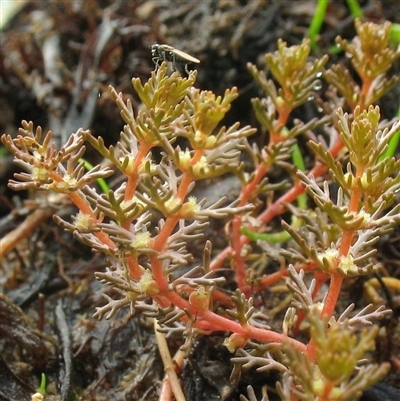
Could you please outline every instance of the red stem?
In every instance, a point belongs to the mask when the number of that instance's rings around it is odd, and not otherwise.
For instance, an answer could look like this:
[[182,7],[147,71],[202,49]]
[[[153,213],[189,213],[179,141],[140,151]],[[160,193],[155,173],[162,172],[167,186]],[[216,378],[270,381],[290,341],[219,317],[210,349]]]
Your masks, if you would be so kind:
[[244,327],[239,323],[219,315],[212,311],[211,310],[199,311],[174,291],[172,290],[167,290],[155,297],[159,305],[165,308],[172,304],[176,306],[180,310],[187,310],[191,315],[197,317],[194,326],[201,329],[214,332],[217,331],[227,331],[239,334],[246,338],[267,342],[273,342],[281,344],[284,342],[290,342],[294,347],[302,352],[306,352],[306,346],[301,342],[271,330],[248,326]]
[[[269,205],[265,211],[258,216],[258,219],[266,225],[272,218],[285,212],[284,203],[292,203],[300,195],[305,192],[305,187],[299,182],[294,184],[293,188],[284,194],[273,203]],[[221,251],[211,263],[211,270],[215,270],[221,268],[226,258],[232,253],[232,247],[227,247]],[[322,175],[327,171],[327,167],[321,163],[317,162],[314,168],[309,172],[308,176],[318,177]],[[343,141],[339,140],[332,146],[331,152],[332,156],[336,157],[343,147]],[[242,246],[250,242],[250,239],[244,236],[240,236],[240,242]]]

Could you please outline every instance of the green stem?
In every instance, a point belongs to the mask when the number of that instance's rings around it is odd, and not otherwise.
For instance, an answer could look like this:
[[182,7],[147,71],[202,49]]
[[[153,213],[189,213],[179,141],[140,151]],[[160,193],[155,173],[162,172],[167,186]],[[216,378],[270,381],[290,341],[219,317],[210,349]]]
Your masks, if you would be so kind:
[[315,51],[319,50],[317,42],[317,37],[319,34],[325,17],[327,5],[328,5],[328,0],[318,0],[315,12],[309,28],[309,36],[311,48]]
[[400,24],[398,24],[392,23],[390,33],[390,38],[391,42],[393,42],[395,46],[400,44]]
[[[109,187],[105,180],[103,178],[99,178],[96,180],[100,188],[104,194],[108,194],[109,190]],[[91,163],[84,159],[81,159],[78,161],[82,162],[82,161],[84,162],[84,166],[87,171],[89,171],[95,167],[91,164]]]
[[359,4],[357,0],[346,0],[348,8],[349,8],[351,15],[355,18],[361,18],[363,17],[363,13],[362,9]]
[[45,395],[46,385],[46,377],[44,373],[41,374],[41,379],[40,386],[38,390],[39,393],[44,396]]
[[[396,132],[396,133],[391,139],[389,142],[388,147],[384,154],[379,158],[379,162],[380,161],[384,159],[393,157],[397,151],[400,140],[400,130]],[[400,117],[400,105],[397,113],[397,117]]]

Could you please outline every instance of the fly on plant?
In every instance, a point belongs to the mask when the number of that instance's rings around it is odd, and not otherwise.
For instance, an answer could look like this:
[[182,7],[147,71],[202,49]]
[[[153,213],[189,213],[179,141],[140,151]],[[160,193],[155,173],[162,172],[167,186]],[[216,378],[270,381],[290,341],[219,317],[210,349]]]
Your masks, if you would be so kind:
[[179,66],[183,65],[186,73],[189,74],[188,68],[188,64],[193,63],[197,64],[201,61],[190,55],[171,46],[164,44],[153,44],[151,47],[152,60],[158,67],[162,61],[171,62],[172,64],[172,68],[179,71]]

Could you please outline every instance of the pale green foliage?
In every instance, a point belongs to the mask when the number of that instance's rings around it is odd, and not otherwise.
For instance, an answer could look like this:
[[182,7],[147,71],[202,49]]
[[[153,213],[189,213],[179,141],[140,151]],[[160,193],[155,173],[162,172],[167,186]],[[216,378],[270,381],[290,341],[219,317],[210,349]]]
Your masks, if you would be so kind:
[[[363,357],[365,352],[374,348],[374,339],[378,330],[362,330],[360,338],[345,325],[335,325],[326,329],[325,323],[317,317],[310,317],[312,326],[312,337],[318,341],[318,351],[315,367],[311,364],[306,356],[288,345],[284,345],[284,361],[293,376],[295,387],[289,391],[301,401],[314,401],[324,397],[329,400],[339,400],[343,401],[356,399],[360,397],[363,389],[371,386],[386,375],[390,367],[388,363],[380,365],[374,364],[367,364],[363,366],[356,366]],[[281,389],[282,400],[289,400]],[[328,382],[330,390],[328,394],[324,393]]]
[[363,78],[371,84],[371,90],[365,93],[361,89],[345,66],[341,65],[334,66],[326,71],[324,76],[327,81],[335,86],[346,100],[347,103],[353,110],[357,104],[361,104],[365,107],[374,103],[386,93],[395,86],[398,81],[398,77],[394,76],[389,79],[385,75],[393,64],[400,56],[400,52],[392,50],[389,45],[390,29],[390,23],[386,22],[381,25],[375,24],[371,22],[363,23],[356,19],[356,25],[357,35],[351,43],[341,38],[337,38],[337,43],[348,55],[351,59],[352,65],[360,78]]
[[[354,259],[352,264],[344,268],[339,267],[345,275],[366,274],[374,266],[367,260],[372,254],[367,251],[379,240],[379,235],[390,232],[400,221],[400,204],[392,207],[395,200],[395,194],[400,188],[400,160],[386,158],[381,160],[381,155],[385,150],[389,141],[400,128],[400,120],[385,129],[379,129],[379,109],[371,106],[368,110],[362,112],[356,107],[352,121],[340,108],[338,114],[341,139],[346,146],[348,154],[348,162],[345,170],[342,164],[334,159],[329,151],[324,149],[323,145],[310,142],[311,147],[319,157],[330,169],[331,178],[338,186],[335,202],[327,181],[322,188],[314,179],[299,171],[298,176],[304,183],[309,194],[321,210],[328,215],[331,222],[342,230],[357,230],[358,234],[350,252]],[[322,269],[326,271],[331,271],[337,267],[336,256],[331,262],[324,252],[333,244],[340,245],[341,235],[340,231],[336,231],[336,237],[329,237],[329,242],[316,244],[310,243],[305,235],[294,231],[285,223],[285,227],[307,255],[312,260]],[[309,227],[314,226],[313,232],[323,229],[321,223],[326,227],[326,222],[316,219],[308,222]],[[350,194],[359,194],[357,210],[351,210]]]
[[265,55],[265,61],[274,79],[279,83],[279,87],[275,84],[273,80],[267,78],[264,71],[260,71],[253,65],[249,63],[248,68],[253,77],[268,97],[264,99],[253,99],[252,102],[258,121],[272,134],[279,130],[283,139],[287,139],[292,138],[304,132],[308,129],[314,128],[319,124],[323,124],[324,120],[320,121],[317,119],[311,121],[305,126],[299,123],[289,131],[285,132],[282,126],[277,125],[277,120],[280,114],[289,112],[293,109],[305,103],[313,97],[313,91],[321,87],[320,79],[323,68],[328,59],[327,55],[310,63],[308,56],[310,51],[309,41],[305,39],[301,45],[288,47],[286,43],[280,40],[278,42],[278,50],[274,53]]

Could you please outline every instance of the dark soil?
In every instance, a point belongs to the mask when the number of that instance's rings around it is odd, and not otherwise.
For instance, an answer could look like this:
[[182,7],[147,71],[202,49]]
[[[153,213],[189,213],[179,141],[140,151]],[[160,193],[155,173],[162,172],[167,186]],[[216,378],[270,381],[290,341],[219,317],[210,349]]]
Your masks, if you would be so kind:
[[[154,43],[167,43],[200,59],[197,86],[221,94],[229,87],[238,86],[240,94],[225,124],[237,121],[257,127],[249,99],[261,95],[246,68],[246,62],[263,65],[263,54],[276,50],[277,39],[281,38],[291,45],[300,43],[307,32],[314,10],[314,1],[158,1],[146,0],[121,1],[91,0],[82,2],[62,1],[28,1],[1,34],[0,99],[0,131],[15,135],[22,120],[30,120],[62,138],[82,127],[103,138],[108,145],[116,142],[123,124],[116,106],[106,91],[109,84],[131,98],[136,109],[139,105],[131,85],[132,76],[147,80],[153,68],[149,46]],[[50,209],[31,234],[24,238],[0,262],[0,368],[0,401],[29,401],[39,385],[41,373],[46,375],[48,400],[156,401],[164,372],[154,337],[152,320],[140,315],[131,316],[129,309],[110,320],[97,321],[92,318],[95,308],[104,304],[103,295],[118,296],[113,289],[94,280],[94,272],[104,269],[105,261],[57,227],[50,216],[54,211]],[[240,382],[233,383],[229,379],[232,368],[228,351],[221,345],[225,335],[219,333],[198,339],[180,375],[188,401],[217,400],[238,400],[250,383],[258,393],[265,384],[273,386],[278,377],[253,372],[243,372]],[[11,192],[6,185],[15,170],[10,156],[1,155],[0,160],[0,231],[2,236],[20,226],[34,208],[32,194]],[[400,294],[378,289],[382,299],[395,313],[382,324],[382,332],[378,339],[376,357],[379,363],[400,356]],[[354,23],[343,0],[330,2],[319,42],[321,52],[325,53],[338,35],[351,40],[355,34]],[[377,256],[390,276],[400,278],[400,230],[388,237],[382,239]],[[400,23],[400,3],[396,1],[361,1],[366,18],[375,22],[390,21]],[[393,387],[399,387],[399,367],[393,366],[390,376],[368,399],[397,400]],[[353,302],[358,306],[364,305],[363,278],[349,282],[344,289],[343,306]],[[383,118],[392,118],[397,110],[400,91],[398,87],[380,101]],[[60,52],[52,71],[46,70],[44,60],[50,41],[54,37],[53,47]],[[303,121],[310,121],[316,108],[309,105],[298,111]],[[67,219],[75,211],[68,205],[61,205],[57,213]],[[342,54],[330,57],[330,63],[347,62]],[[213,251],[226,245],[219,232]],[[173,354],[179,347],[180,341],[172,338],[169,345]],[[101,89],[101,96],[89,86],[94,81]],[[211,226],[209,234],[215,238],[218,227]],[[261,141],[264,134],[261,130],[255,141]],[[268,303],[273,306],[276,300],[269,299]]]

